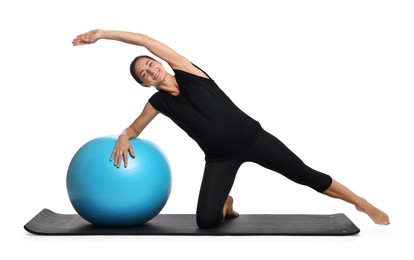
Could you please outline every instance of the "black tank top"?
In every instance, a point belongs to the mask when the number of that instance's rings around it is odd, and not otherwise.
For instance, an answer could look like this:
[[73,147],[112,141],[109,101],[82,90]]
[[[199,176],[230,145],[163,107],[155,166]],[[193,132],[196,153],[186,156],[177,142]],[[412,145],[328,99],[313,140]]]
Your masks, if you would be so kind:
[[174,96],[164,91],[159,91],[152,96],[149,101],[152,106],[161,113],[168,117],[196,141],[205,154],[205,161],[220,161],[233,158],[253,145],[261,128],[259,123],[246,114],[235,105],[230,99],[206,73],[209,78],[202,77],[179,70],[174,70],[176,80],[179,86],[179,96]]

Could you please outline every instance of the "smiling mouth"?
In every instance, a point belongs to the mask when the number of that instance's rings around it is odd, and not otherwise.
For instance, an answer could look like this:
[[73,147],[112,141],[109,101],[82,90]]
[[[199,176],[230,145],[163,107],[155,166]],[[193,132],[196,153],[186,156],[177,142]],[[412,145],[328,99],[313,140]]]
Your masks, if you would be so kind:
[[158,79],[158,78],[160,74],[160,70],[159,70],[155,73],[154,78],[154,80]]

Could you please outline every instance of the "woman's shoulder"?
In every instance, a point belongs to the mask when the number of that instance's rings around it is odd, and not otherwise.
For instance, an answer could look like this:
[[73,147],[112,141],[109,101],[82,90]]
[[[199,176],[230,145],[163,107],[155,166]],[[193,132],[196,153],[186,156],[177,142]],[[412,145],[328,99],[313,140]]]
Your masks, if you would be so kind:
[[194,64],[190,62],[188,65],[180,67],[181,68],[173,68],[174,73],[177,75],[177,74],[181,75],[194,76],[200,78],[211,79],[206,72]]
[[148,100],[148,101],[156,110],[160,111],[164,111],[164,109],[165,105],[170,103],[173,96],[170,94],[164,91],[156,91]]

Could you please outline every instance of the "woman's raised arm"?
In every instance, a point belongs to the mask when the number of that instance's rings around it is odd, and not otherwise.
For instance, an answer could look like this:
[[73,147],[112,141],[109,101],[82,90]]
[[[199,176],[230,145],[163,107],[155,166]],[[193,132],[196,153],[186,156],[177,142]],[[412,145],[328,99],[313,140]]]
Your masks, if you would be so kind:
[[100,39],[114,40],[126,43],[144,47],[153,54],[159,58],[167,62],[172,69],[182,69],[187,71],[192,69],[192,64],[185,58],[169,47],[162,43],[146,35],[138,33],[124,31],[108,30],[95,29],[85,33],[79,35],[71,42],[75,46],[89,44],[94,43]]

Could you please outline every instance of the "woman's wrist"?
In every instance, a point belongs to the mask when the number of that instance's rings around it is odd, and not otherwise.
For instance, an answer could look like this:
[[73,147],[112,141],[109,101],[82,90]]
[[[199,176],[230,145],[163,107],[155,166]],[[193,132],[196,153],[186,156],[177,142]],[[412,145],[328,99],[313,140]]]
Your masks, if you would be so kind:
[[98,40],[99,39],[108,39],[106,35],[106,30],[98,29],[96,35]]
[[124,136],[129,138],[129,136],[126,130],[122,131],[119,135],[119,137],[124,137]]

